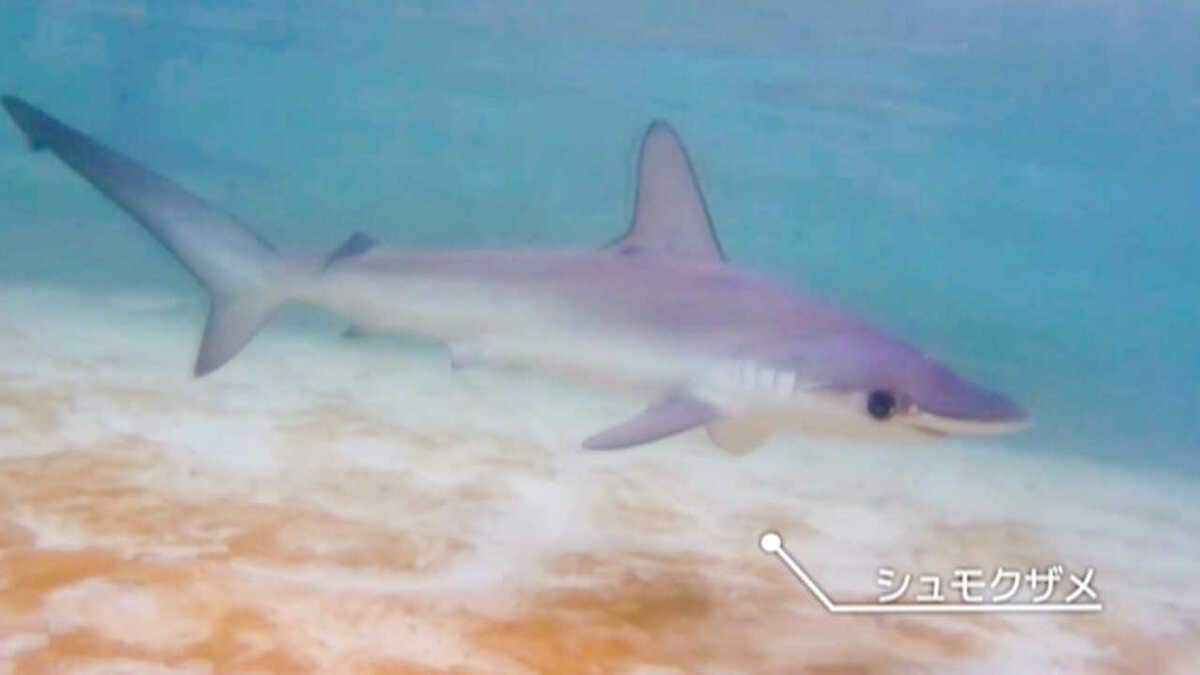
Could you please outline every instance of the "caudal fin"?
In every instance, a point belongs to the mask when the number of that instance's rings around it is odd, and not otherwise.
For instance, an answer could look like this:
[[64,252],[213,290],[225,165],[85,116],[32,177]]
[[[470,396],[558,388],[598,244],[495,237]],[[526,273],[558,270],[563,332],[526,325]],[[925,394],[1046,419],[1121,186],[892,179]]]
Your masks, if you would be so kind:
[[34,150],[47,149],[135,219],[160,242],[203,284],[210,294],[210,312],[195,366],[195,374],[202,377],[236,356],[286,298],[283,289],[288,267],[272,246],[253,233],[248,227],[182,188],[16,97],[2,96],[0,102],[26,136]]

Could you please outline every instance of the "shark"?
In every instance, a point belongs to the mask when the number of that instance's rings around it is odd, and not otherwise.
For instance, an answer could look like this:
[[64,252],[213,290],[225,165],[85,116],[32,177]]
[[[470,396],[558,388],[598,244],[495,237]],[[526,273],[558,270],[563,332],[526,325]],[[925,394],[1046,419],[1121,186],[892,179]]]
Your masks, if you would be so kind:
[[488,365],[527,368],[637,394],[648,406],[582,441],[584,449],[607,450],[640,446],[702,427],[717,446],[738,455],[752,451],[780,432],[795,432],[872,440],[1013,432],[1028,425],[1028,414],[1008,397],[967,380],[944,363],[853,312],[812,293],[731,264],[718,240],[689,155],[675,130],[664,120],[650,123],[641,139],[633,214],[625,234],[604,246],[586,249],[408,250],[383,245],[359,232],[331,252],[285,256],[235,216],[19,98],[5,95],[0,101],[34,150],[48,150],[154,236],[208,291],[209,309],[194,367],[195,377],[210,374],[235,357],[285,303],[315,304],[345,319],[357,332],[417,335],[447,344],[453,368]]

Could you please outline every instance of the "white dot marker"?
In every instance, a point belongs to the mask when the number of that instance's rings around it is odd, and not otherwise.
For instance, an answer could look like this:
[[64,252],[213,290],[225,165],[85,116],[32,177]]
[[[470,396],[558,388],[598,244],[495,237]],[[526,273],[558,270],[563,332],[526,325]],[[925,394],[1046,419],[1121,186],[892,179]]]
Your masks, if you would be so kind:
[[771,531],[767,531],[761,535],[759,543],[762,550],[768,554],[773,554],[777,553],[781,550],[783,543],[782,537],[778,533]]

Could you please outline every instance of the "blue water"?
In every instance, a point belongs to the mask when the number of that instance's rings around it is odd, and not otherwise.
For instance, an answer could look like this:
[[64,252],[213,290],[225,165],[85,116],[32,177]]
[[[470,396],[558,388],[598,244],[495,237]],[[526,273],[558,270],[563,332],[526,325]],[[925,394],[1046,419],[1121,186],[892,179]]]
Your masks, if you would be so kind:
[[[1011,394],[1035,414],[1035,428],[1006,442],[1036,453],[1081,453],[1160,470],[1200,473],[1200,226],[1200,6],[1187,2],[953,2],[753,3],[712,3],[701,9],[670,2],[560,3],[385,2],[327,3],[81,1],[7,2],[0,11],[0,90],[17,94],[106,140],[238,213],[285,250],[328,249],[356,229],[411,247],[503,245],[598,245],[622,231],[632,204],[632,161],[640,130],[656,116],[671,120],[689,145],[726,249],[737,263],[818,288],[939,354],[969,375]],[[0,278],[96,285],[194,288],[191,281],[137,228],[50,159],[26,154],[14,127],[0,131]]]

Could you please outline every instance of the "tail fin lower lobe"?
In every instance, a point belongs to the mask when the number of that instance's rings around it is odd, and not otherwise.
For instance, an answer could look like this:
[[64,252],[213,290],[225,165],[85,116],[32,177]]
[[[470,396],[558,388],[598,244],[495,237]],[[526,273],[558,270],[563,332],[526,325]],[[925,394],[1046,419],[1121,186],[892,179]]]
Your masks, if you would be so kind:
[[27,137],[33,150],[47,149],[138,222],[165,247],[203,284],[210,294],[210,313],[195,366],[197,377],[215,370],[238,354],[285,299],[282,286],[286,276],[283,261],[273,247],[240,222],[190,192],[22,100],[11,96],[2,96],[0,103]]

